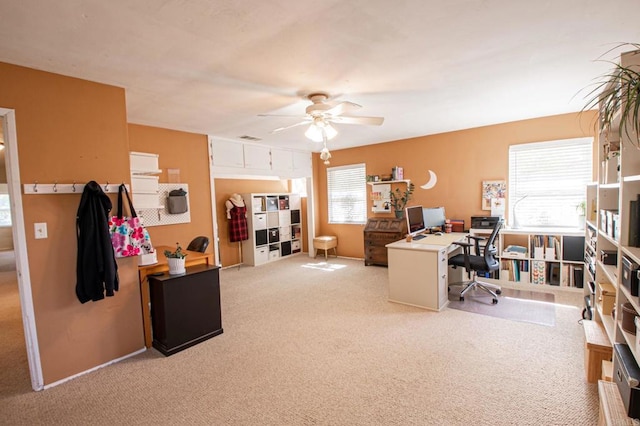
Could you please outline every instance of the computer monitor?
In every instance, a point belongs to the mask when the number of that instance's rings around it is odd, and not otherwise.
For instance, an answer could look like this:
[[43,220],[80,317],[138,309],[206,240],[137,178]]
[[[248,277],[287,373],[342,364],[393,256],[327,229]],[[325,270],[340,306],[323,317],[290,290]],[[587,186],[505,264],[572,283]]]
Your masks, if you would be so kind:
[[405,217],[406,217],[408,233],[414,235],[425,230],[425,227],[423,215],[423,210],[422,206],[411,206],[405,208]]
[[431,208],[422,208],[423,220],[423,224],[426,229],[441,228],[439,229],[443,230],[445,223],[446,218],[444,207],[433,207]]

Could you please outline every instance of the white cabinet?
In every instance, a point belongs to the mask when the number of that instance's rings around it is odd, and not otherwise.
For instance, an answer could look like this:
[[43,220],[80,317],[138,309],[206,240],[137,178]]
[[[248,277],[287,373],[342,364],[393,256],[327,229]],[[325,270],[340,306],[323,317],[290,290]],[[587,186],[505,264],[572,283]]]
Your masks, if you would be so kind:
[[275,148],[271,148],[271,165],[273,170],[276,171],[291,172],[294,167],[294,152],[290,150],[281,149]]
[[138,210],[149,209],[161,209],[165,206],[161,205],[159,198],[159,178],[157,175],[162,172],[158,167],[159,154],[135,152],[130,152],[131,189],[134,207]]
[[265,146],[260,146],[254,145],[244,144],[244,167],[250,169],[267,170],[271,170],[270,148]]
[[241,194],[247,206],[247,219],[249,239],[242,242],[242,246],[245,264],[256,266],[268,262],[276,260],[301,252],[301,226],[300,195],[284,193],[280,194],[250,193],[251,194]]
[[223,167],[244,168],[244,151],[242,143],[238,142],[223,140],[216,140],[215,143],[210,143],[212,165],[215,167]]
[[212,171],[215,177],[220,176],[246,175],[253,176],[275,176],[283,179],[290,178],[308,177],[312,175],[312,166],[311,153],[282,148],[278,148],[254,144],[216,138],[209,136],[209,147]]
[[[461,276],[461,268],[454,270],[448,267],[448,255],[446,246],[437,247],[425,245],[417,248],[407,249],[401,241],[387,245],[389,266],[389,301],[439,311],[448,305],[448,282],[457,282]],[[448,277],[450,271],[452,276]]]

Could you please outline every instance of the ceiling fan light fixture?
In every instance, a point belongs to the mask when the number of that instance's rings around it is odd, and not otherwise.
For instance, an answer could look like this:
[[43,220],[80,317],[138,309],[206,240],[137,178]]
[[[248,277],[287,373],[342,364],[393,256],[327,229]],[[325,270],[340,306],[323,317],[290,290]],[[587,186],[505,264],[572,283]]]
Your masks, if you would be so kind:
[[337,130],[330,124],[324,121],[319,120],[313,122],[309,127],[305,133],[305,136],[309,139],[315,142],[323,142],[323,130],[327,140],[333,139],[337,134]]

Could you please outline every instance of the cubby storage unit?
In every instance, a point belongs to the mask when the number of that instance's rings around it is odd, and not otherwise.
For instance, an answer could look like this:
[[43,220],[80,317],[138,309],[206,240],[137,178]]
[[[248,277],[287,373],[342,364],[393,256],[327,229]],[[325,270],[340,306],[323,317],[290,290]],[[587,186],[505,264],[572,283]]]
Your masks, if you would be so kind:
[[584,241],[584,236],[582,231],[553,230],[508,229],[500,231],[500,248],[499,255],[501,262],[500,280],[575,288],[582,288],[584,265],[583,259]]
[[[504,228],[500,231],[497,244],[498,256],[501,264],[499,273],[494,273],[485,277],[515,283],[558,286],[568,288],[583,288],[584,258],[584,234],[583,230],[551,229],[512,229]],[[470,229],[470,235],[488,236],[492,229]]]
[[251,193],[242,195],[247,207],[247,219],[249,239],[242,242],[243,258],[243,263],[254,266],[277,260],[287,256],[301,252],[302,245],[301,236],[301,200],[299,194],[261,194]]
[[[602,128],[598,137],[598,183],[587,187],[587,212],[585,256],[592,258],[595,251],[595,274],[589,273],[589,278],[595,282],[595,314],[594,319],[602,325],[612,346],[617,343],[627,345],[636,363],[640,360],[640,348],[637,347],[635,329],[628,327],[629,323],[633,318],[633,312],[640,312],[640,301],[625,284],[634,274],[628,274],[629,265],[640,264],[640,242],[638,236],[640,224],[639,202],[640,190],[640,151],[632,132],[620,132],[614,121],[613,125]],[[611,386],[610,391],[600,393],[601,418],[607,414],[604,408],[611,405],[619,396],[618,387]],[[624,53],[621,57],[621,66],[640,69],[640,51]],[[619,371],[618,359],[614,356],[613,371]],[[623,109],[626,98],[621,100]],[[602,424],[611,424],[607,420]]]

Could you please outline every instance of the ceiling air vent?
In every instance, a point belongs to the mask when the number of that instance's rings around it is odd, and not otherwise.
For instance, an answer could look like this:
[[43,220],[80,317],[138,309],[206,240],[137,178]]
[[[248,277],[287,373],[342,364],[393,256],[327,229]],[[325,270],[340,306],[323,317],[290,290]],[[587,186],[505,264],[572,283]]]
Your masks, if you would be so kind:
[[241,139],[242,139],[250,141],[261,141],[261,138],[251,136],[247,135],[243,135],[238,137]]

